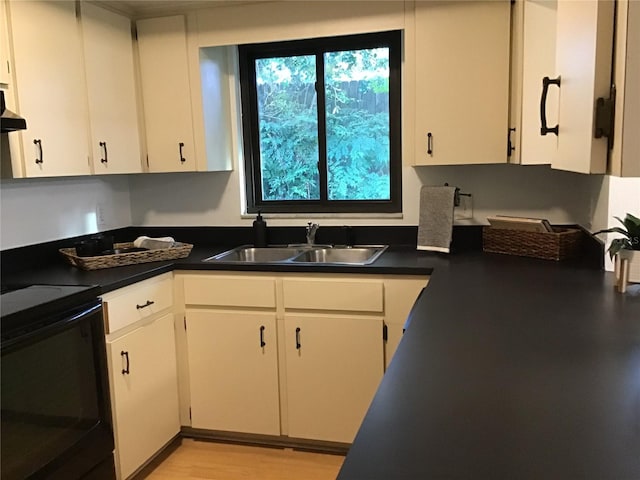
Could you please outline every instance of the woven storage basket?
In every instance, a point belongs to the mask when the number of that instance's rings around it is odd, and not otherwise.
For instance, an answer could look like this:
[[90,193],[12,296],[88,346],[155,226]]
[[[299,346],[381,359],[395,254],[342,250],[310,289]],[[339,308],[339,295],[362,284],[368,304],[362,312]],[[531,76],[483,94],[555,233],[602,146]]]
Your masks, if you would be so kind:
[[483,227],[483,251],[489,252],[531,257],[556,261],[574,257],[579,254],[582,232],[577,229],[554,228],[554,232],[544,233]]
[[[143,263],[183,258],[187,257],[193,248],[193,244],[181,243],[177,242],[172,248],[152,249],[146,251],[84,257],[77,256],[75,248],[63,248],[59,250],[60,252],[71,265],[86,270],[94,270]],[[133,243],[116,243],[113,248],[129,248],[134,246]]]

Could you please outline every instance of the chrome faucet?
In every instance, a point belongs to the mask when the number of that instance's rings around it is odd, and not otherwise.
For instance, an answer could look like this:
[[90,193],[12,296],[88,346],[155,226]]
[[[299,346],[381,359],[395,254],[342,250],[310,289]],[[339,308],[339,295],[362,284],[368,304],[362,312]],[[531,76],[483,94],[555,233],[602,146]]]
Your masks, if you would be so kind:
[[308,245],[314,245],[315,241],[315,236],[317,231],[319,227],[319,224],[308,222],[308,226],[306,228],[306,240]]

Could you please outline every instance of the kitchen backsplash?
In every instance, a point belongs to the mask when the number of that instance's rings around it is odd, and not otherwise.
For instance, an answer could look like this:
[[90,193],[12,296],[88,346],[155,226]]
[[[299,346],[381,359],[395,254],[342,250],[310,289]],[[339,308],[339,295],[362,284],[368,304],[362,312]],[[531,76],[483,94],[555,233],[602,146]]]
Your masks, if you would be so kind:
[[[2,223],[0,231],[1,250],[133,225],[148,226],[249,226],[253,218],[241,218],[241,191],[238,171],[219,173],[166,174],[17,180],[3,181],[0,187]],[[552,170],[545,166],[527,167],[504,165],[479,166],[425,167],[415,168],[406,166],[403,171],[404,212],[401,218],[321,218],[316,221],[322,225],[378,225],[403,226],[418,225],[418,194],[422,184],[438,185],[447,182],[473,195],[473,219],[457,219],[458,224],[484,224],[486,216],[496,213],[545,217],[556,223],[578,223],[590,229],[604,176],[583,175]],[[297,218],[267,218],[269,226],[305,225],[307,216],[302,215]]]

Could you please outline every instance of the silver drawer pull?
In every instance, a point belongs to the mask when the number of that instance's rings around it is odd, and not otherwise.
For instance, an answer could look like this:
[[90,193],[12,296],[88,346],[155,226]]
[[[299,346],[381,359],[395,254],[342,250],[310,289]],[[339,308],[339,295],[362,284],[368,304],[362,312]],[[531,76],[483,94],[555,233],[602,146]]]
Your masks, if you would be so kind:
[[147,300],[145,304],[141,305],[136,304],[136,309],[142,309],[154,304],[156,302],[148,300]]

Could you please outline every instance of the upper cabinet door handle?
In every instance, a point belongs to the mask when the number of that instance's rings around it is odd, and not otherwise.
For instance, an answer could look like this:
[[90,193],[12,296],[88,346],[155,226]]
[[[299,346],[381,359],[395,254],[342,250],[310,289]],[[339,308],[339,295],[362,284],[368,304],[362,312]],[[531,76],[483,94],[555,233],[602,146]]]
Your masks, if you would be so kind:
[[515,149],[517,148],[513,146],[513,144],[511,138],[511,133],[516,131],[516,128],[508,128],[507,150],[507,156],[510,157]]
[[553,79],[546,77],[543,78],[543,86],[540,104],[541,131],[541,135],[544,136],[548,133],[553,133],[558,137],[559,124],[551,128],[547,127],[546,110],[546,103],[549,85],[557,85],[560,89],[561,82],[561,78],[559,75],[557,78]]
[[184,142],[180,142],[179,145],[179,152],[180,160],[182,163],[186,162],[186,160],[183,155]]
[[104,164],[108,163],[108,157],[107,146],[106,142],[99,142],[99,145],[103,148],[104,156],[105,157],[101,158],[101,163],[105,163]]
[[264,340],[264,336],[265,326],[260,326],[260,330],[259,328],[260,334],[260,347],[262,348],[266,346],[266,342]]
[[427,154],[431,156],[433,155],[433,136],[431,132],[428,132],[427,135]]
[[36,165],[37,164],[42,164],[43,162],[43,151],[41,139],[35,139],[34,138],[33,143],[38,146],[39,152],[39,154],[35,160]]

